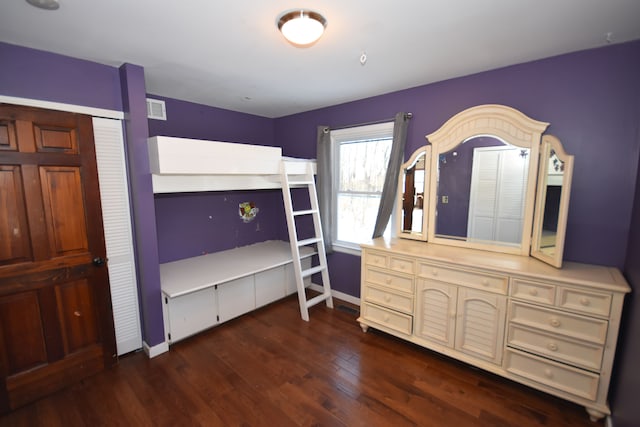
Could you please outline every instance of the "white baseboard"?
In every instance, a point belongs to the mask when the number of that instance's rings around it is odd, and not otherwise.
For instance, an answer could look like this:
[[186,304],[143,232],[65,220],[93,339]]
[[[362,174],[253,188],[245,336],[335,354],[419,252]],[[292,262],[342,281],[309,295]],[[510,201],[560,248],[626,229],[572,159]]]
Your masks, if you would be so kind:
[[614,427],[614,424],[612,419],[610,415],[608,415],[605,419],[605,427]]
[[[332,296],[343,301],[359,306],[360,304],[360,299],[339,291],[332,290]],[[323,292],[323,286],[313,283],[308,287],[311,289],[318,292]]]
[[157,345],[150,347],[147,343],[143,341],[143,349],[146,354],[147,354],[148,358],[153,358],[168,351],[169,349],[169,345],[166,341]]

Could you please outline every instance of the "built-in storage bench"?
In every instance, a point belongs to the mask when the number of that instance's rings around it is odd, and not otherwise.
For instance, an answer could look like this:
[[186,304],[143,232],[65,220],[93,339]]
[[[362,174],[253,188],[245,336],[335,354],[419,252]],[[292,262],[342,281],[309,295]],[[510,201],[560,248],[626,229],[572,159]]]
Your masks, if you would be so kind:
[[[167,263],[161,264],[160,269],[164,324],[167,342],[171,344],[201,331],[239,316],[296,292],[296,285],[292,264],[291,248],[288,242],[280,241],[268,241],[247,246]],[[306,262],[310,266],[313,252],[310,248],[303,256],[303,269]]]

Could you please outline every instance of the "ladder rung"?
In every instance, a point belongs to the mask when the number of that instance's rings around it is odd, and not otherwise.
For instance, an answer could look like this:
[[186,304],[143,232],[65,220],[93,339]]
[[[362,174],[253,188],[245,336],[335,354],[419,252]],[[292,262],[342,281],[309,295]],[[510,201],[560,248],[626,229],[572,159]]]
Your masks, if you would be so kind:
[[319,265],[306,270],[303,270],[302,273],[302,277],[308,277],[312,275],[320,272],[324,270],[326,268],[324,267],[325,266]]
[[331,294],[329,293],[324,293],[316,296],[306,301],[306,304],[307,308],[311,307],[329,298],[331,298]]
[[294,211],[293,214],[295,216],[306,215],[313,214],[318,212],[318,210],[311,209],[309,210]]
[[290,180],[289,183],[289,185],[308,185],[315,184],[315,181],[311,180]]
[[303,240],[297,241],[297,245],[300,247],[309,245],[320,242],[322,239],[318,237],[314,237],[314,238],[305,239]]

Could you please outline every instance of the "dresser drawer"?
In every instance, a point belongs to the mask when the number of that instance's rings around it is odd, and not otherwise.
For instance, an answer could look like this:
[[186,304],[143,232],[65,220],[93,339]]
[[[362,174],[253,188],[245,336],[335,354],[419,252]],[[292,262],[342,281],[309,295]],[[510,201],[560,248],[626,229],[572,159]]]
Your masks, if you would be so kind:
[[550,333],[543,332],[513,324],[511,324],[508,331],[507,340],[508,345],[514,346],[544,356],[560,361],[595,371],[600,371],[603,352],[603,347],[597,345],[580,342]]
[[388,257],[386,254],[378,252],[374,252],[366,250],[364,254],[364,260],[366,265],[369,265],[384,268],[388,267]]
[[365,319],[382,325],[399,332],[409,335],[412,333],[412,316],[386,309],[367,303],[363,303],[361,307],[362,315]]
[[597,392],[599,380],[599,375],[560,364],[525,353],[518,352],[507,348],[507,355],[505,361],[505,367],[508,372],[519,376],[570,394],[591,400],[595,399]]
[[384,270],[380,270],[372,268],[365,268],[365,281],[393,289],[409,293],[413,293],[414,291],[413,278],[409,276],[405,276]]
[[389,256],[388,261],[390,269],[400,272],[408,274],[414,274],[414,263],[412,260],[400,257],[393,256]]
[[585,313],[608,317],[610,312],[612,297],[611,293],[602,292],[586,291],[581,289],[577,289],[564,287],[558,289],[557,305],[564,308]]
[[364,294],[363,296],[366,301],[404,312],[408,314],[413,314],[413,294],[402,294],[383,287],[378,287],[368,284],[363,288]]
[[481,272],[454,269],[434,264],[429,264],[420,262],[418,266],[418,276],[422,277],[475,288],[506,295],[508,287],[508,277],[504,276],[488,274]]
[[554,305],[555,302],[556,286],[549,284],[514,278],[512,281],[512,285],[510,291],[510,295],[515,298],[551,305]]
[[509,321],[514,323],[532,327],[556,334],[563,335],[570,338],[574,338],[598,344],[603,344],[606,338],[608,322],[604,320],[575,315],[541,307],[534,306],[511,300],[509,314]]

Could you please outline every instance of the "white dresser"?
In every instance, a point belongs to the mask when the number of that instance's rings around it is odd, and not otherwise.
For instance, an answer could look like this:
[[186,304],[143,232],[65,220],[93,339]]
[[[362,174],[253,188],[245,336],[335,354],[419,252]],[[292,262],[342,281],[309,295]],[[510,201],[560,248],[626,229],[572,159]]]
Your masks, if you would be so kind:
[[372,327],[518,382],[585,406],[593,421],[610,414],[607,398],[624,297],[631,290],[619,270],[607,267],[567,262],[558,270],[533,258],[406,240],[376,240],[362,246],[361,316],[358,320],[364,332]]

